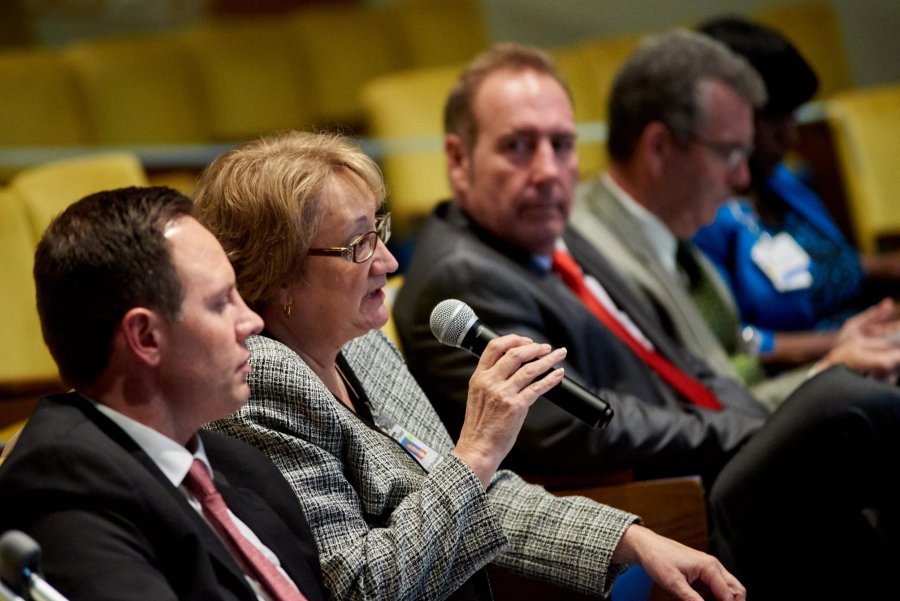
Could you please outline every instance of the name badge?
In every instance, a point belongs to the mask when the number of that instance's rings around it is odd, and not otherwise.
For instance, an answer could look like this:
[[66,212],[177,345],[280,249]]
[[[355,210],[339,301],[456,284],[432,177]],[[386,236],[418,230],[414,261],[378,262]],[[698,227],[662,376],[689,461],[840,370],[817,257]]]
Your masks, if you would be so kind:
[[389,414],[380,410],[375,417],[376,426],[384,433],[392,438],[406,450],[408,454],[416,460],[425,471],[429,471],[443,459],[438,453],[410,433]]
[[778,291],[783,292],[804,289],[810,287],[812,283],[812,275],[810,271],[810,257],[791,235],[784,231],[774,236],[763,235],[753,247],[751,254],[753,261],[764,273]]
[[416,438],[401,426],[395,424],[388,430],[387,434],[396,440],[426,471],[430,471],[433,467],[439,463],[442,458],[432,449],[423,442]]

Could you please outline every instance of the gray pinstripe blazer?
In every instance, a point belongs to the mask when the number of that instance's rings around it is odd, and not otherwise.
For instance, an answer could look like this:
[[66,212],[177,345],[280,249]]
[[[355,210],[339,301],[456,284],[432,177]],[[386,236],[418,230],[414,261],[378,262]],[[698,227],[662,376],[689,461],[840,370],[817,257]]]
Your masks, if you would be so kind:
[[626,527],[638,517],[577,497],[558,498],[506,471],[498,472],[485,495],[477,478],[464,463],[449,453],[453,443],[427,398],[411,376],[398,349],[378,330],[349,342],[341,352],[365,390],[375,417],[385,413],[446,458],[427,473],[395,441],[370,427],[340,403],[296,353],[283,344],[259,335],[247,340],[251,351],[250,402],[230,418],[210,425],[260,448],[275,462],[297,494],[318,545],[326,585],[336,599],[444,599],[489,562],[585,592],[606,593],[622,567],[610,564],[611,554]]

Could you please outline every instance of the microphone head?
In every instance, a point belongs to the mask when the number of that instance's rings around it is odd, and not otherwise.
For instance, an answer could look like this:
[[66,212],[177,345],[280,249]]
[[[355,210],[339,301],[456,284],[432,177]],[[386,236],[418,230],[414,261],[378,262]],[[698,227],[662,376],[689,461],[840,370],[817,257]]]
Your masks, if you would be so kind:
[[41,548],[35,540],[23,532],[16,530],[9,530],[0,537],[0,577],[20,592],[25,591],[28,587],[25,575],[26,568],[31,572],[40,573]]
[[437,340],[446,345],[461,348],[464,337],[477,321],[474,311],[465,302],[455,299],[446,299],[435,306],[430,317],[430,329]]

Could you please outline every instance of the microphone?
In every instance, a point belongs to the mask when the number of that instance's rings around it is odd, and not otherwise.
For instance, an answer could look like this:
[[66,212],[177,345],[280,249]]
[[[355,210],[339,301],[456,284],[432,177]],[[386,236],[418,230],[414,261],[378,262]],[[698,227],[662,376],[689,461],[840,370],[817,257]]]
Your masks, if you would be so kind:
[[[464,349],[477,356],[481,355],[489,341],[500,335],[479,321],[474,312],[466,303],[456,299],[446,299],[435,306],[430,317],[430,329],[437,340],[446,345]],[[543,396],[564,410],[595,428],[605,428],[615,414],[609,404],[589,390],[566,376],[559,384],[547,392]]]
[[22,593],[29,595],[33,601],[69,601],[44,580],[40,573],[41,551],[40,547],[36,541],[26,534],[17,530],[9,530],[0,539],[0,577]]

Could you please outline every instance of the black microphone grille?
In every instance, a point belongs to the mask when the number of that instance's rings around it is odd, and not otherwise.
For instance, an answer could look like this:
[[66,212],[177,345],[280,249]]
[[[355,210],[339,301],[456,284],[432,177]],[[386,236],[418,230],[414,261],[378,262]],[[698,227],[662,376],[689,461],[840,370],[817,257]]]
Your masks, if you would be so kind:
[[435,338],[445,345],[460,347],[465,335],[477,319],[473,310],[465,303],[456,299],[446,299],[435,306],[430,317],[430,327]]

